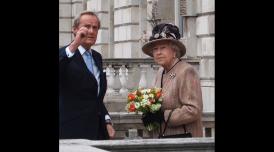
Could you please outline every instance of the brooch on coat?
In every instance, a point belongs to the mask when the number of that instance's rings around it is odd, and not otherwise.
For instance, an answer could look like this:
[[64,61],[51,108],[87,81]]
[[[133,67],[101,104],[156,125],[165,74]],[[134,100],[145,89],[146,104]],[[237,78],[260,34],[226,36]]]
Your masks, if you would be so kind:
[[175,78],[176,74],[177,73],[170,73],[169,78],[170,76],[170,80],[171,79]]

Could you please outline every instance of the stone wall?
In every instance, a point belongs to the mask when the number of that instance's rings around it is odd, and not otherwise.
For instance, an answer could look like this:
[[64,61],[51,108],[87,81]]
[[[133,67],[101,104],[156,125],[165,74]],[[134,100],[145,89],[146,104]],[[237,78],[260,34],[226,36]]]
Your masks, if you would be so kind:
[[209,112],[214,112],[215,102],[215,0],[197,0],[197,13],[198,15],[196,21],[196,35],[198,39],[197,40],[197,56],[201,58],[200,65],[200,72],[202,91],[203,93],[204,111]]
[[72,22],[72,0],[59,0],[59,47],[61,47],[71,42],[72,36],[71,32]]
[[86,7],[87,5],[87,10],[89,10],[95,12],[98,16],[101,22],[101,26],[99,32],[98,30],[98,35],[96,43],[92,48],[96,50],[102,54],[103,58],[107,58],[109,56],[110,52],[109,50],[111,50],[110,47],[112,41],[111,39],[113,34],[111,29],[112,25],[112,22],[110,21],[113,21],[112,16],[113,15],[112,11],[113,1],[111,0],[87,0]]
[[80,12],[84,10],[84,5],[82,1],[83,0],[59,0],[59,47],[66,45],[71,42],[73,37],[72,30],[73,18]]
[[129,58],[138,57],[138,53],[140,49],[139,40],[140,36],[139,25],[139,1],[137,0],[127,0],[129,1],[121,0],[114,0],[114,50],[114,54],[113,58]]

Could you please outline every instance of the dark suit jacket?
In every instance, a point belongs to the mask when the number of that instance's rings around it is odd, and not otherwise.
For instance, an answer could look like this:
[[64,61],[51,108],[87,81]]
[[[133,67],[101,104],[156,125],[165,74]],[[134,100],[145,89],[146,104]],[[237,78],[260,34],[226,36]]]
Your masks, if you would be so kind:
[[96,79],[92,73],[88,69],[78,49],[75,53],[71,58],[67,57],[65,50],[66,46],[59,50],[59,111],[60,115],[59,126],[60,124],[59,137],[61,139],[78,139],[78,138],[95,140],[100,139],[108,139],[109,137],[107,131],[106,132],[105,116],[108,112],[103,103],[103,99],[106,91],[107,86],[106,75],[103,71],[102,64],[102,58],[101,54],[93,50],[92,55],[96,65],[100,72],[100,91],[98,96],[98,85]]

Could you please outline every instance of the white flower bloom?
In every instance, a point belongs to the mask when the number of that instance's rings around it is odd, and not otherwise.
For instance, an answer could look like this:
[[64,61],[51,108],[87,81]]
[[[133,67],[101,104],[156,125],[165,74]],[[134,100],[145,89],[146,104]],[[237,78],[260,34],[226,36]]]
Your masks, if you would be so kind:
[[162,31],[161,36],[164,38],[166,38],[166,34],[163,32]]
[[145,94],[146,95],[143,95],[144,100],[145,99],[148,99],[149,96]]
[[170,33],[170,35],[172,35],[175,40],[176,38],[176,37],[174,33]]
[[157,32],[154,36],[154,38],[158,38],[159,36],[159,34]]
[[144,89],[142,90],[141,91],[142,94],[146,94],[146,89]]
[[142,107],[145,107],[147,104],[147,100],[146,99],[142,99],[141,104]]
[[154,94],[149,94],[150,99],[151,98],[154,98]]
[[141,103],[147,102],[147,99],[142,99]]
[[138,109],[140,107],[140,103],[136,102],[135,104],[135,108]]

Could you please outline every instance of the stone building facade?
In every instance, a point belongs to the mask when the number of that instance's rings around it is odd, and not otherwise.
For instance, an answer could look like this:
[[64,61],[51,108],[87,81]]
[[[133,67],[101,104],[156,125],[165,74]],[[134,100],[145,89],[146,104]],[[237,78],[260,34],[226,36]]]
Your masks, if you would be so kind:
[[59,47],[66,45],[73,39],[71,29],[74,16],[81,11],[86,10],[90,10],[96,13],[101,21],[101,27],[99,31],[96,45],[92,47],[102,54],[108,81],[108,89],[105,101],[110,111],[117,112],[124,112],[125,98],[127,92],[138,86],[147,87],[151,86],[151,83],[158,68],[149,57],[142,53],[141,48],[143,44],[150,35],[154,24],[163,22],[172,23],[180,27],[182,36],[181,41],[186,45],[187,53],[183,58],[195,65],[200,74],[205,114],[211,114],[214,118],[215,108],[215,17],[215,0],[59,0]]

